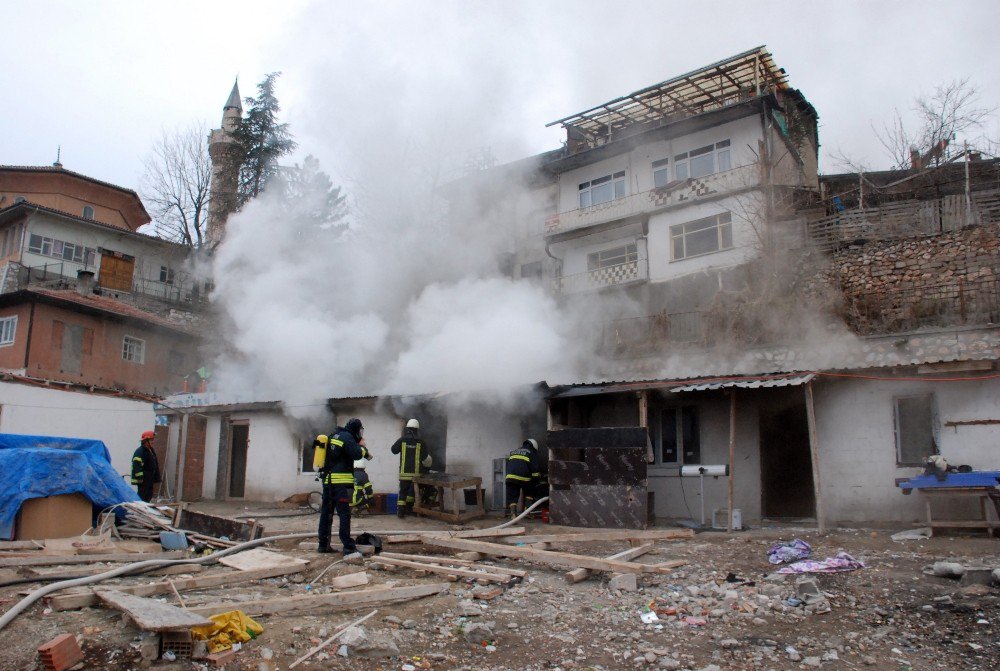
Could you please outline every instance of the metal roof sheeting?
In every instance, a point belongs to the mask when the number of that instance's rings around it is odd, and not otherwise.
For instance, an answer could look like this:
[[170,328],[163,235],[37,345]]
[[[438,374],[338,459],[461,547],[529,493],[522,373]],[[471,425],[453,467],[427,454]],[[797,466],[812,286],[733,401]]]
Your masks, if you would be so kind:
[[676,393],[685,392],[718,390],[728,388],[745,388],[750,389],[791,386],[798,386],[806,383],[817,377],[813,374],[799,375],[801,376],[764,379],[751,379],[723,381],[694,384],[672,388],[669,390]]

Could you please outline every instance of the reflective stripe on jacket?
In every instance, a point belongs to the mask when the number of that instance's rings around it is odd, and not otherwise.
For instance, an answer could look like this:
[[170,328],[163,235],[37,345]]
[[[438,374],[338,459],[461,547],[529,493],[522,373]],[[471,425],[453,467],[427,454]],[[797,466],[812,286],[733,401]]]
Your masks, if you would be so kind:
[[353,435],[344,429],[338,428],[337,432],[329,437],[327,450],[323,473],[323,484],[354,486],[354,461],[365,458],[368,453],[365,447],[358,444]]
[[404,431],[404,435],[395,441],[390,450],[392,454],[398,454],[400,458],[399,465],[399,481],[409,481],[421,474],[422,462],[426,456],[426,446],[415,431],[409,428]]
[[508,456],[506,464],[506,470],[505,481],[518,482],[537,482],[540,478],[540,470],[537,453],[534,449],[523,447],[515,450]]

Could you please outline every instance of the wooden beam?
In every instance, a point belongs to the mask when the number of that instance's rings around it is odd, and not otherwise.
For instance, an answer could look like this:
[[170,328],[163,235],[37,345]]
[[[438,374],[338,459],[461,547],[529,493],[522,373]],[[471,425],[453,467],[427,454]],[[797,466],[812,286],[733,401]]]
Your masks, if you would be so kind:
[[736,440],[736,394],[734,388],[729,391],[730,397],[729,440],[729,470],[727,487],[728,507],[727,532],[731,534],[733,530],[734,484],[735,452]]
[[[605,559],[614,560],[630,561],[651,551],[654,547],[654,543],[648,543],[643,545],[631,548],[605,557]],[[570,571],[565,574],[567,581],[571,583],[576,583],[582,581],[594,573],[588,568],[578,568]]]
[[[210,574],[193,578],[172,581],[177,590],[196,590],[246,582],[302,572],[304,565],[292,565],[291,566],[267,568],[254,571],[228,571]],[[89,589],[77,592],[68,592],[49,597],[47,601],[49,607],[56,611],[72,610],[99,604],[95,589]],[[171,591],[170,581],[159,582],[116,588],[118,592],[143,597],[165,594]]]
[[424,542],[431,545],[461,550],[476,551],[495,556],[515,557],[546,564],[574,568],[586,568],[598,571],[629,573],[655,572],[653,568],[638,564],[616,560],[608,560],[582,555],[558,552],[537,550],[525,547],[519,547],[479,541],[460,539],[426,538]]
[[574,532],[562,534],[555,534],[524,536],[512,539],[508,543],[528,544],[545,542],[550,543],[594,542],[611,541],[644,540],[685,540],[694,537],[694,532],[690,529],[648,529],[646,530],[605,530],[585,532]]
[[440,593],[449,588],[449,583],[434,583],[430,584],[399,587],[388,587],[314,595],[303,595],[273,599],[241,602],[235,601],[214,603],[189,608],[189,612],[208,615],[238,609],[242,610],[251,617],[255,617],[273,614],[293,613],[322,608],[333,610],[349,610],[363,604],[384,603],[420,598]]
[[443,555],[422,555],[388,552],[382,552],[376,558],[382,557],[432,563],[458,565],[461,566],[472,566],[476,565],[476,561],[460,559]]
[[97,592],[98,598],[106,604],[127,614],[136,624],[139,628],[145,631],[167,631],[177,629],[189,629],[193,627],[210,625],[213,621],[192,612],[154,600],[123,593],[115,590],[102,590]]
[[809,439],[814,487],[815,503],[818,531],[825,534],[826,526],[820,484],[819,454],[818,435],[816,422],[812,381],[810,380],[805,386],[806,407]]
[[157,553],[120,553],[93,555],[40,556],[0,558],[0,567],[43,566],[78,564],[105,562],[131,563],[149,560],[165,559],[166,560],[184,558],[185,554],[182,550]]
[[389,535],[381,536],[384,544],[389,544],[411,542],[419,542],[425,537],[462,538],[476,538],[512,536],[525,534],[525,527],[509,527],[501,529],[481,529],[451,532],[446,531],[438,532],[429,531],[425,532],[415,531],[411,534]]
[[482,572],[469,569],[454,567],[449,567],[423,562],[416,562],[379,555],[371,562],[392,566],[396,566],[420,570],[443,575],[464,577],[485,580],[491,582],[505,583],[510,581],[512,576],[508,574]]

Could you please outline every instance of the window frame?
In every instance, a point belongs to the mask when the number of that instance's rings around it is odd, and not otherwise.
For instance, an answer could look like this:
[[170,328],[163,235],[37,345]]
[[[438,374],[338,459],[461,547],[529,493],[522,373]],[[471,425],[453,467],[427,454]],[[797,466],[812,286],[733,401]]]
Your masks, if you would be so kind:
[[[671,162],[669,158],[664,158],[652,161],[651,166],[653,181],[653,188],[661,188],[670,183],[670,164]],[[662,183],[657,183],[660,175],[664,176],[663,177]]]
[[[701,423],[699,407],[695,405],[674,405],[660,408],[659,413],[659,423],[654,454],[656,466],[676,466],[696,464],[701,463]],[[673,415],[674,439],[674,448],[675,458],[670,461],[664,459],[664,439],[666,422],[663,420],[668,413]],[[693,455],[691,460],[686,459],[688,451],[685,439],[685,418],[691,427],[691,435],[694,445],[690,451]]]
[[[726,211],[713,215],[669,226],[670,250],[671,262],[684,260],[730,250],[735,248],[733,229],[732,212]],[[701,233],[712,228],[716,229],[716,239],[717,247],[713,250],[691,254],[687,254],[688,244],[688,237]],[[686,230],[690,227],[715,219],[714,225]],[[682,255],[677,255],[677,240],[682,243],[683,251]]]
[[[940,453],[938,429],[936,396],[932,393],[924,394],[911,394],[893,397],[893,420],[896,467],[922,467],[929,456]],[[926,400],[928,412],[926,428],[930,439],[930,452],[922,456],[916,461],[904,460],[903,449],[904,445],[903,426],[901,422],[900,402],[913,401],[916,400]]]
[[[731,139],[728,138],[717,142],[674,155],[673,159],[675,180],[696,179],[727,171],[732,169]],[[692,160],[700,159],[704,157],[711,157],[711,170],[697,175],[692,175],[691,164]],[[683,177],[678,172],[683,169],[685,173]]]
[[[146,340],[139,338],[127,334],[123,336],[122,351],[122,360],[141,365],[145,364],[145,348]],[[137,358],[135,352],[139,352]]]
[[[92,267],[96,258],[96,249],[77,243],[73,243],[40,235],[36,233],[29,233],[29,237],[27,251],[31,253],[81,265],[85,267]],[[65,256],[67,249],[72,249],[70,259]]]
[[16,332],[18,319],[18,315],[11,315],[0,318],[0,347],[5,347],[14,345],[16,341]]
[[90,220],[94,220],[94,208],[89,205],[84,205],[82,212],[82,218]]
[[[587,272],[597,272],[604,269],[623,265],[638,262],[638,246],[636,242],[632,242],[610,248],[595,251],[587,254]],[[607,262],[616,258],[624,258],[624,260],[616,263]]]
[[159,280],[162,284],[173,285],[175,282],[175,277],[176,277],[174,269],[168,266],[160,265]]
[[[583,182],[578,185],[578,203],[579,209],[584,209],[627,197],[628,193],[627,189],[626,170],[621,170]],[[607,185],[610,189],[610,197],[596,202],[593,198],[594,188],[601,188]]]

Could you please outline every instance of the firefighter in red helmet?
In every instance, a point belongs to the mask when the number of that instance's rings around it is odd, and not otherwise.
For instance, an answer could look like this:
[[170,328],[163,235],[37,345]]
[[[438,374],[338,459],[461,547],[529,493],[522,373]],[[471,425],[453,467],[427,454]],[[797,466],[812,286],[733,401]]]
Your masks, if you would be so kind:
[[131,483],[137,486],[139,497],[146,502],[150,502],[154,493],[154,485],[161,482],[161,476],[158,462],[155,452],[152,447],[152,442],[156,435],[153,431],[142,432],[140,445],[135,451],[132,458]]

